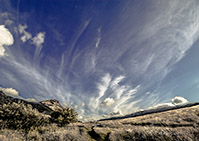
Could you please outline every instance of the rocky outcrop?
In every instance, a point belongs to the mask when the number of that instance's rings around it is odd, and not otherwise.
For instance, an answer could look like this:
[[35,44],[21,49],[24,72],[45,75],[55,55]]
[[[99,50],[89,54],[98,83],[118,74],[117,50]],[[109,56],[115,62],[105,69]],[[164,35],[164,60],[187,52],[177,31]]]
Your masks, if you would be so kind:
[[54,99],[39,101],[41,102],[32,102],[21,99],[10,97],[12,96],[8,96],[3,93],[3,91],[0,91],[0,105],[4,104],[13,103],[13,102],[18,103],[23,103],[32,105],[32,107],[37,109],[39,112],[43,112],[47,114],[49,114],[53,111],[59,110],[63,109],[63,108],[59,102],[59,101]]
[[59,102],[60,101],[53,99],[49,99],[51,100],[46,100],[38,102],[40,103],[53,110],[54,110],[54,111],[63,109],[63,108]]
[[14,98],[10,96],[5,95],[2,90],[1,92],[0,90],[0,105],[11,103],[15,102],[16,103],[20,103],[29,104],[34,108],[35,108],[40,112],[47,114],[50,114],[53,110],[49,107],[42,103],[38,102],[32,102],[26,101],[22,99]]

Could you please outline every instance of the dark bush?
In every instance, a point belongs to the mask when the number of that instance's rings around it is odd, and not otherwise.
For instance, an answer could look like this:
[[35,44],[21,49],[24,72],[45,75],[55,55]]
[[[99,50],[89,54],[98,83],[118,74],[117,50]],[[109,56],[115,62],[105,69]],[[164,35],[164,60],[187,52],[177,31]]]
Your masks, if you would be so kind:
[[70,123],[77,122],[77,114],[74,109],[70,108],[65,108],[58,110],[51,113],[51,116],[50,121],[54,123],[56,123],[61,126],[65,125]]

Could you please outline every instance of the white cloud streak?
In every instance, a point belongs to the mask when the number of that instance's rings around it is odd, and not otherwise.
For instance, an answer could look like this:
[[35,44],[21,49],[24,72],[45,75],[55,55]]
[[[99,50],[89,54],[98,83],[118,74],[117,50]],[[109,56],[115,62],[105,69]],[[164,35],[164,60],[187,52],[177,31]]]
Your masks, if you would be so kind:
[[[134,97],[135,94],[139,91],[140,87],[140,85],[137,85],[135,88],[127,90],[123,95],[119,97],[115,103],[114,108],[113,106],[113,111],[116,111],[123,110],[123,114],[124,112],[125,114],[133,110],[133,108],[137,108],[133,106],[135,105],[135,104],[141,100],[137,100],[130,102],[132,103],[127,103],[127,101]],[[126,108],[124,107],[128,107],[128,108],[124,109]],[[130,108],[130,110],[128,109],[129,108]]]
[[102,98],[105,94],[105,93],[109,86],[111,81],[111,77],[110,74],[107,73],[106,75],[102,77],[101,81],[97,84],[97,87],[99,91],[98,97],[96,99],[96,104],[95,102],[97,108],[99,105],[99,99]]
[[101,28],[97,28],[99,29],[96,31],[98,31],[98,35],[97,40],[95,47],[98,48],[101,40]]
[[[124,114],[126,114],[137,108],[134,105],[140,100],[133,101],[135,102],[128,103],[129,100],[132,99],[139,90],[141,86],[139,85],[132,89],[131,88],[130,86],[122,84],[121,86],[120,82],[122,82],[126,77],[122,75],[120,75],[118,76],[113,79],[113,75],[112,77],[109,73],[106,73],[97,84],[98,93],[99,93],[97,97],[94,97],[90,99],[89,108],[92,112],[96,113],[100,111],[103,111],[104,114],[102,115],[110,115],[110,112],[117,111],[113,113],[117,113],[122,110]],[[131,108],[131,110],[127,109],[125,111],[124,107],[127,106]],[[112,91],[112,94],[110,94],[110,91]],[[121,115],[119,114],[113,114],[116,115]],[[104,98],[103,100],[101,99]]]
[[126,77],[122,75],[118,77],[117,77],[111,82],[110,86],[113,90],[114,89],[118,86],[118,84]]
[[174,104],[170,103],[163,103],[155,105],[152,109],[163,108],[165,108],[175,106]]

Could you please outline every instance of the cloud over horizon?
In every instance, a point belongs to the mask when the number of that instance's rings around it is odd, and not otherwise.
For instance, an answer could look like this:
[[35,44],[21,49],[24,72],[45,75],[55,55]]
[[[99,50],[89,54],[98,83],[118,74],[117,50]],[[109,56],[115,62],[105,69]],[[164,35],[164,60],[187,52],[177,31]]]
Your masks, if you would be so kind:
[[6,94],[16,96],[18,96],[19,92],[16,90],[12,88],[4,88],[0,87],[0,91],[1,90]]
[[176,96],[170,100],[172,101],[170,102],[164,103],[160,103],[152,107],[149,107],[149,109],[166,108],[169,107],[174,107],[175,106],[184,104],[190,102],[188,100],[183,97],[177,96]]
[[104,99],[101,104],[104,106],[112,106],[110,105],[114,104],[114,102],[115,102],[113,98],[109,98],[109,97],[105,99]]
[[173,98],[172,101],[172,102],[174,105],[178,105],[188,103],[188,100],[183,97],[177,96]]

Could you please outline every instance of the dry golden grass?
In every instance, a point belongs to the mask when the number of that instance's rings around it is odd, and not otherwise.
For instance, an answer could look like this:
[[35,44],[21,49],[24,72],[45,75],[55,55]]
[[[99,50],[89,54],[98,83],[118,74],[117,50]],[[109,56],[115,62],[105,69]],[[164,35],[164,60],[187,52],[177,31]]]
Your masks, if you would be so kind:
[[19,131],[7,129],[2,129],[0,132],[0,141],[30,140],[47,141],[56,141],[60,141],[64,140],[68,141],[72,140],[87,141],[91,140],[92,141],[97,140],[101,141],[105,140],[110,141],[149,141],[147,140],[156,141],[199,141],[199,106],[190,107],[158,113],[136,117],[118,120],[102,121],[83,123],[77,122],[64,125],[61,127],[56,124],[48,124],[44,126],[32,126],[26,134],[23,130]]

